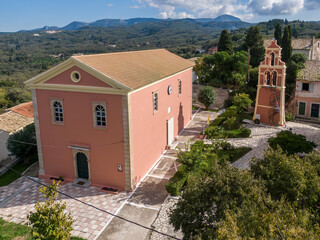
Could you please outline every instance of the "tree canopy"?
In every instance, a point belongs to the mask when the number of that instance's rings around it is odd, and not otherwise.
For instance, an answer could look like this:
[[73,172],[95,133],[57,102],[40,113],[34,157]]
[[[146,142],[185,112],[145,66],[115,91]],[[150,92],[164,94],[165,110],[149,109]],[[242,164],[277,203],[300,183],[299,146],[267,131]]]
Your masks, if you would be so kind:
[[228,30],[223,30],[221,33],[218,44],[218,50],[219,52],[224,51],[230,54],[231,56],[233,53],[233,45],[232,41],[231,36]]
[[257,26],[251,26],[248,31],[245,40],[243,47],[247,52],[250,47],[250,65],[252,65],[252,67],[257,67],[261,64],[259,63],[264,59],[265,53],[264,42],[262,37],[260,33],[260,28]]
[[290,25],[285,27],[283,36],[282,41],[282,61],[287,62],[291,56],[292,54],[292,29]]
[[274,38],[277,40],[277,44],[282,47],[282,28],[280,23],[278,22],[275,26]]

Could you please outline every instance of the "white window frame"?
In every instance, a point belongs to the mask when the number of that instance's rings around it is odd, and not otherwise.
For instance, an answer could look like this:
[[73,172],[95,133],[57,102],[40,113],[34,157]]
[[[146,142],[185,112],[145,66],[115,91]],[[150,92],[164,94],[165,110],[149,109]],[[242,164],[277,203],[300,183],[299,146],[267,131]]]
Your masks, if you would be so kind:
[[[101,129],[106,129],[107,127],[107,112],[106,103],[104,102],[93,102],[92,104],[93,120],[94,128]],[[101,125],[98,125],[97,118],[96,109],[97,105],[98,107],[99,105],[103,107],[105,111],[105,126]]]
[[[60,125],[64,125],[65,116],[64,112],[63,101],[62,99],[50,99],[51,115],[52,119],[52,123],[55,124]],[[61,104],[62,112],[62,119],[64,120],[60,121],[57,121],[56,118],[56,109],[54,105],[56,101],[57,102]]]
[[[305,101],[298,101],[298,110],[297,115],[302,116],[306,116],[307,104],[307,102]],[[303,115],[300,115],[299,113],[300,107],[300,103],[305,103],[305,110]]]
[[[152,101],[153,111],[154,113],[158,111],[159,107],[159,96],[158,91],[156,91],[152,93]],[[155,101],[155,97],[156,95],[156,99]]]

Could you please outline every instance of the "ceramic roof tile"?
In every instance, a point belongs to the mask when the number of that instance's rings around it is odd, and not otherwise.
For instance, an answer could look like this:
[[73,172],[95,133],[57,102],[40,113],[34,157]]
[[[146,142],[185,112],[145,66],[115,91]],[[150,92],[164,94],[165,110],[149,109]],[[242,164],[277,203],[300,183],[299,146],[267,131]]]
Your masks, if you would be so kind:
[[[300,49],[309,49],[311,44],[312,39],[292,39],[292,48],[297,50]],[[270,45],[272,40],[268,39],[264,40],[264,46],[265,48],[269,46]],[[315,41],[317,41],[320,39],[315,39]]]
[[299,74],[298,73],[298,78],[299,80],[312,81],[320,81],[320,61],[314,61],[310,60],[305,62],[305,68],[301,70]]
[[11,108],[10,108],[5,111],[13,111],[27,117],[32,118],[33,118],[34,114],[33,113],[33,108],[32,101],[29,102],[20,104]]
[[101,54],[74,56],[72,57],[76,59],[100,72],[126,86],[132,89],[136,89],[152,83],[194,66],[194,63],[178,56],[164,49],[156,49],[154,50],[135,51],[129,52],[124,52]]
[[15,112],[11,111],[7,112],[6,112],[0,115],[0,130],[3,130],[9,132],[13,132],[33,122],[33,118],[31,118],[27,117]]

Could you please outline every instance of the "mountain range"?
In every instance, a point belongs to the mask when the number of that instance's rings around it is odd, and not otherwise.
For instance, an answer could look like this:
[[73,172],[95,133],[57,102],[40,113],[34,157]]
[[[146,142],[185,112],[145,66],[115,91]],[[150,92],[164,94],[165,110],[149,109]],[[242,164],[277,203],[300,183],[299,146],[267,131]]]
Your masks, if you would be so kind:
[[[151,22],[170,21],[180,21],[177,19],[168,19],[146,18],[133,18],[129,19],[103,19],[95,21],[90,23],[77,21],[74,21],[63,27],[51,26],[44,26],[43,28],[39,28],[30,30],[22,30],[18,32],[27,32],[48,31],[59,31],[57,30],[66,31],[70,31],[93,27],[100,27],[123,26],[129,26],[141,23]],[[248,23],[244,22],[240,19],[231,15],[224,14],[215,18],[209,18],[187,19],[189,20],[202,23],[230,23],[226,25],[228,29],[233,29],[243,27],[247,27]]]

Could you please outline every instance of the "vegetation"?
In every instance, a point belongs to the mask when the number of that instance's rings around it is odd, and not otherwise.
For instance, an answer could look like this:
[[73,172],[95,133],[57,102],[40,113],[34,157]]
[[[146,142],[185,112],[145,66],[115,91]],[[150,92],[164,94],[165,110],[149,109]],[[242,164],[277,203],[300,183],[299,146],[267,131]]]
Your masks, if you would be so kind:
[[33,239],[37,239],[60,240],[69,239],[73,221],[70,214],[65,213],[66,203],[57,200],[58,198],[59,182],[57,183],[53,182],[49,187],[43,187],[40,191],[46,199],[43,203],[37,202],[35,206],[35,212],[31,212],[27,217],[29,221],[28,224],[31,225],[31,235]]
[[[243,127],[241,125],[242,121],[245,117],[241,109],[239,109],[235,106],[230,106],[232,107],[227,108],[224,113],[220,114],[216,119],[211,122],[209,126],[205,129],[205,133],[207,137],[212,138],[218,139],[225,138],[242,138],[249,137],[251,133],[251,130]],[[239,101],[240,103],[240,99],[239,97]]]
[[[1,218],[0,219],[0,239],[14,239],[18,240],[19,239],[30,240],[32,239],[30,235],[31,229],[27,225],[19,224],[14,223],[6,221]],[[86,239],[79,237],[75,237],[73,236],[69,239],[72,240],[84,240]]]
[[[19,159],[28,162],[30,157],[37,154],[37,149],[35,131],[35,127],[34,123],[28,125],[22,129],[9,136],[7,143],[7,147],[9,151],[10,151],[12,156],[14,156]],[[28,144],[25,143],[30,143]]]
[[300,134],[295,134],[288,130],[284,131],[278,132],[276,137],[273,137],[269,138],[268,142],[271,148],[276,149],[279,145],[283,151],[290,155],[292,155],[296,153],[310,153],[316,146],[317,145],[313,142],[306,140],[306,137]]
[[215,101],[216,95],[213,87],[208,86],[204,86],[200,91],[198,95],[198,101],[204,104],[205,108],[208,109],[211,104]]
[[[188,183],[184,188],[177,203],[170,213],[170,222],[176,230],[182,230],[185,239],[282,239],[284,236],[289,239],[318,239],[320,235],[320,229],[318,223],[319,179],[320,153],[315,152],[303,158],[296,156],[288,156],[280,149],[275,150],[270,149],[266,151],[263,159],[254,159],[250,171],[237,169],[224,161],[214,158],[202,165],[202,171],[197,171],[189,177]],[[192,163],[192,159],[198,159],[202,157],[196,155],[187,161]]]
[[280,23],[278,22],[275,26],[274,38],[277,40],[277,44],[282,47],[282,28]]
[[243,47],[245,51],[249,51],[247,50],[250,49],[250,65],[253,67],[257,67],[259,66],[261,61],[264,60],[265,51],[263,38],[260,34],[260,28],[257,26],[251,26],[249,29],[247,34],[245,40]]
[[211,84],[212,86],[219,85],[217,86],[224,85],[235,86],[244,85],[245,80],[247,72],[247,53],[242,51],[237,52],[232,55],[224,51],[218,52],[213,55],[206,55],[196,61],[196,65],[194,68],[194,70],[197,74],[199,82],[205,84]]
[[[21,177],[21,175],[9,169],[8,171],[1,175],[0,176],[0,187],[2,186],[6,186],[8,185],[17,179]],[[28,162],[20,162],[11,168],[20,173],[22,173],[26,170],[33,164],[38,161],[38,159],[37,155],[34,155],[30,157]]]
[[292,29],[290,25],[285,27],[283,36],[282,41],[282,55],[281,60],[285,62],[287,62],[291,56],[292,54],[292,44],[291,46],[292,40]]
[[242,93],[238,94],[236,94],[233,99],[233,103],[237,110],[239,114],[241,114],[246,110],[247,110],[249,105],[252,104],[252,100],[250,99],[248,94]]
[[223,30],[221,33],[218,44],[218,50],[219,52],[224,51],[231,55],[233,54],[233,45],[232,41],[231,36],[228,30]]
[[174,196],[180,195],[182,189],[188,184],[189,180],[193,175],[198,174],[202,171],[207,171],[211,166],[212,161],[215,159],[220,162],[233,162],[237,160],[251,150],[251,148],[242,147],[240,148],[233,148],[229,142],[220,140],[215,140],[210,144],[206,144],[202,141],[197,141],[191,145],[189,150],[185,152],[179,151],[177,161],[181,163],[181,165],[176,173],[170,180],[166,187],[167,192]]

